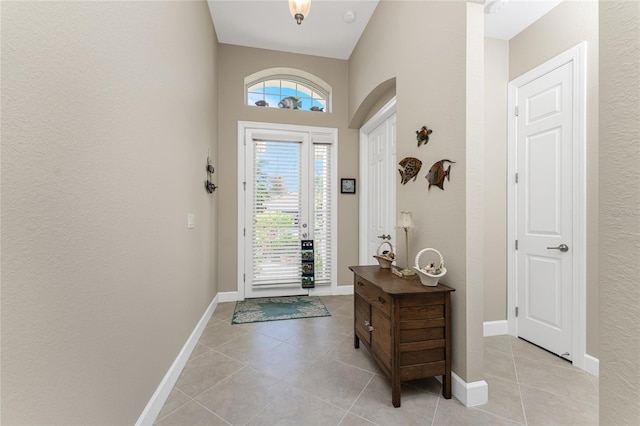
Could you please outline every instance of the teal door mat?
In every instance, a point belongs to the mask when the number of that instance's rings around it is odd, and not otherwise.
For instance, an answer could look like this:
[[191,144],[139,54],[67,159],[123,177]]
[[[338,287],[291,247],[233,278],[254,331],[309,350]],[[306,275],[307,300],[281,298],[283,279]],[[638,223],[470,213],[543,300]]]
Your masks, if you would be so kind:
[[232,324],[236,324],[305,318],[332,316],[318,296],[289,296],[287,297],[277,297],[250,299],[237,302],[232,320]]

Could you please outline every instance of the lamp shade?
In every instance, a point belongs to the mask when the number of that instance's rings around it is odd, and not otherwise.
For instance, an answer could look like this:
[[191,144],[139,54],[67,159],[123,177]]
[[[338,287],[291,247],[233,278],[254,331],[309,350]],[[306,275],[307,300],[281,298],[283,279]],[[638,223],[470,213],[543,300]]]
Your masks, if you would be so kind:
[[291,15],[295,18],[299,26],[303,19],[308,16],[311,0],[289,0],[289,7]]
[[412,212],[408,211],[401,211],[397,221],[396,227],[404,229],[412,228],[416,227],[412,219]]

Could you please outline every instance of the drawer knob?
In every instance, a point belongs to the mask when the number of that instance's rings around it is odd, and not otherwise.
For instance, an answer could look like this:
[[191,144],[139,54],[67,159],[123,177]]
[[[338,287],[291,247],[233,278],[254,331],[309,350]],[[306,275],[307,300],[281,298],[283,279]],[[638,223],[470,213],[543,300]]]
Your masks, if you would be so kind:
[[370,326],[370,322],[369,320],[365,320],[364,323],[365,326]]
[[381,304],[385,304],[386,302],[386,300],[380,296],[378,296],[377,299]]
[[374,327],[370,325],[368,327],[369,332],[370,332],[374,331]]

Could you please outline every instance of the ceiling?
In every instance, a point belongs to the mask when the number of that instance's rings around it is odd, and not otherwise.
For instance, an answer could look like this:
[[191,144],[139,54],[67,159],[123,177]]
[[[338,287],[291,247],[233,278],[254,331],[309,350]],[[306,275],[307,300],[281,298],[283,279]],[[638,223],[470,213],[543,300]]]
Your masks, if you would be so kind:
[[[221,43],[326,57],[341,59],[349,58],[377,5],[379,0],[311,0],[311,10],[301,25],[297,25],[289,11],[287,0],[208,0],[209,8],[219,41]],[[487,37],[509,40],[560,3],[563,0],[485,0],[485,12],[492,8],[497,10],[491,14],[485,13],[485,33]],[[356,16],[352,23],[345,22],[345,14],[350,11]]]
[[[509,40],[547,13],[564,0],[499,0],[495,1],[489,0],[485,0],[485,36],[488,37]],[[498,10],[494,13],[489,13],[493,7]]]

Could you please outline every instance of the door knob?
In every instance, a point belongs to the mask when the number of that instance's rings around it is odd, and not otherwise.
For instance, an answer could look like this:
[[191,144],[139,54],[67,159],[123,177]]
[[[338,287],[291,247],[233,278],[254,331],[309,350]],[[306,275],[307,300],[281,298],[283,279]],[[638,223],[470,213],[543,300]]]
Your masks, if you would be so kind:
[[379,236],[376,238],[380,238],[384,240],[390,240],[391,238],[390,234],[384,235],[386,234],[384,234]]
[[570,249],[569,248],[566,244],[560,244],[559,246],[555,247],[547,247],[547,249],[556,249],[562,252],[566,252]]

